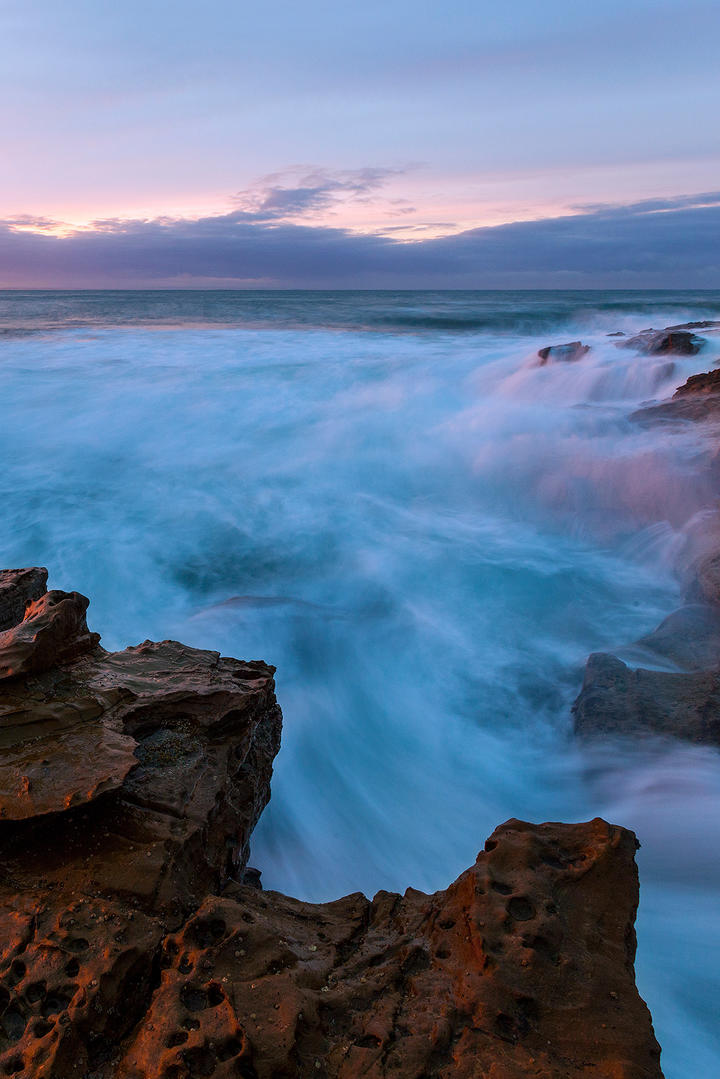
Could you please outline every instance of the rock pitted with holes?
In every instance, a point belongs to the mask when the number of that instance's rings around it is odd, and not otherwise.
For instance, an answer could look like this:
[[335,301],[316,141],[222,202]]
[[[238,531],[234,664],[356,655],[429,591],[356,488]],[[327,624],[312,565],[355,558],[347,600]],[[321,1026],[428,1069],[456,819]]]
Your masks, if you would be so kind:
[[240,662],[166,641],[107,654],[84,624],[87,601],[76,593],[47,593],[45,571],[21,570],[0,574],[0,631],[12,657],[0,686],[0,776],[3,783],[0,857],[0,1075],[52,1079],[189,1079],[196,1076],[248,1079],[390,1077],[401,1079],[521,1079],[570,1079],[591,1074],[606,1079],[659,1079],[659,1052],[649,1014],[633,983],[634,923],[638,893],[634,835],[600,820],[575,825],[508,823],[497,829],[472,867],[444,892],[348,896],[328,904],[309,904],[244,884],[249,835],[266,801],[282,723],[270,666]]

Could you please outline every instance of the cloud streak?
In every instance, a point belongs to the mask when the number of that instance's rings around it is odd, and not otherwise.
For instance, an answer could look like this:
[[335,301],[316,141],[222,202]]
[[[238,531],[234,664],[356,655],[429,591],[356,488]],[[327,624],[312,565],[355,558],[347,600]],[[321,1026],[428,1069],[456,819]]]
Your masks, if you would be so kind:
[[269,183],[257,207],[197,219],[107,220],[62,236],[27,230],[17,218],[0,222],[0,282],[3,287],[155,287],[419,288],[625,287],[720,288],[720,192],[615,206],[595,206],[570,216],[473,229],[450,236],[403,241],[381,234],[357,234],[341,228],[288,222],[289,206],[301,213],[340,192],[370,192],[384,179],[367,169],[367,175],[326,176],[295,188]]
[[370,167],[354,170],[332,170],[299,166],[268,175],[249,188],[236,194],[233,199],[248,221],[268,221],[307,218],[354,201],[368,202],[374,199],[391,178],[404,175],[419,166],[396,167]]

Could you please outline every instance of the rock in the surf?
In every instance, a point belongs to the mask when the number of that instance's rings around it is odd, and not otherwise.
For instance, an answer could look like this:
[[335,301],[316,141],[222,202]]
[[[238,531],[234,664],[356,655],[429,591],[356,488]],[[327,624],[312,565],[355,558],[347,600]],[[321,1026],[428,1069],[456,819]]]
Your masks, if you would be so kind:
[[630,667],[614,655],[596,652],[588,658],[582,689],[573,707],[576,732],[583,736],[652,734],[679,738],[698,743],[720,744],[720,671],[667,672]]
[[655,405],[650,405],[638,410],[631,415],[632,420],[648,425],[658,422],[671,423],[690,421],[700,422],[720,418],[720,367],[712,370],[688,377],[686,382],[675,391],[672,398]]
[[562,344],[543,347],[537,353],[540,362],[537,366],[543,366],[547,364],[558,362],[575,362],[581,359],[586,353],[590,351],[590,346],[584,344],[580,341],[574,341]]
[[663,355],[667,354],[686,355],[693,355],[699,352],[704,342],[691,331],[671,327],[658,331],[651,328],[640,333],[617,342],[617,347],[626,348],[631,348],[648,355]]

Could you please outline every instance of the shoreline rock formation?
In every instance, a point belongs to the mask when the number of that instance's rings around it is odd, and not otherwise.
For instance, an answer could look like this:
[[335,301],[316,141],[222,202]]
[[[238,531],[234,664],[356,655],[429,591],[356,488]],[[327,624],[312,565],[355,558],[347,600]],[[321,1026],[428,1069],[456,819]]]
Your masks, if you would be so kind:
[[700,351],[703,341],[690,330],[681,326],[677,326],[658,331],[651,328],[631,337],[626,337],[616,343],[618,348],[631,348],[648,355],[695,355]]
[[[720,549],[717,514],[710,526],[711,550],[693,563],[685,592],[686,605],[667,617],[658,629],[627,649],[671,670],[633,668],[611,653],[594,653],[588,658],[581,691],[573,706],[575,733],[588,737],[611,734],[653,734],[720,746]],[[717,423],[720,419],[720,370],[716,369],[689,377],[670,400],[635,411],[630,419],[645,424],[667,423],[681,428],[688,423]],[[698,328],[717,328],[720,323],[709,322],[669,328],[661,333]],[[717,472],[718,454],[709,466]]]
[[84,621],[88,601],[78,593],[46,592],[47,571],[29,568],[0,573],[0,1073],[37,1079],[186,1079],[199,1076],[281,1079],[292,1077],[434,1079],[462,1077],[571,1079],[592,1073],[606,1079],[657,1079],[662,1075],[649,1012],[635,989],[633,968],[638,887],[634,834],[605,822],[533,825],[513,820],[496,829],[473,866],[443,892],[347,896],[332,903],[310,904],[259,889],[251,871],[245,878],[250,834],[268,798],[273,759],[279,748],[281,715],[274,693],[273,668],[163,641],[108,654]]

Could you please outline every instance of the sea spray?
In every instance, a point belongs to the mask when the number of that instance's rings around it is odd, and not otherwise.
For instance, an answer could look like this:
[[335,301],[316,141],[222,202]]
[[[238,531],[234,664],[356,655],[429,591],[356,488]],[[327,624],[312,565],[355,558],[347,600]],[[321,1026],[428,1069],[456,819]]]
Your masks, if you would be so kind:
[[[709,1002],[717,996],[717,934],[710,915],[719,902],[720,760],[714,751],[647,741],[582,747],[572,737],[570,710],[589,651],[620,648],[653,629],[679,602],[679,576],[712,493],[709,448],[696,428],[676,435],[632,421],[632,412],[712,364],[712,349],[691,358],[640,357],[605,335],[714,315],[718,297],[660,294],[93,294],[0,295],[2,401],[2,539],[5,565],[48,564],[54,587],[77,587],[92,597],[90,620],[109,648],[172,635],[194,645],[275,663],[285,724],[270,804],[254,836],[252,858],[267,885],[307,898],[327,899],[352,890],[441,888],[473,860],[486,835],[506,817],[579,821],[598,814],[636,829],[642,841],[639,984],[653,1011],[669,1079],[685,1079],[686,1045],[692,1041],[694,1070],[714,1071],[720,1054]],[[592,348],[578,363],[537,366],[537,348],[580,338]]]

